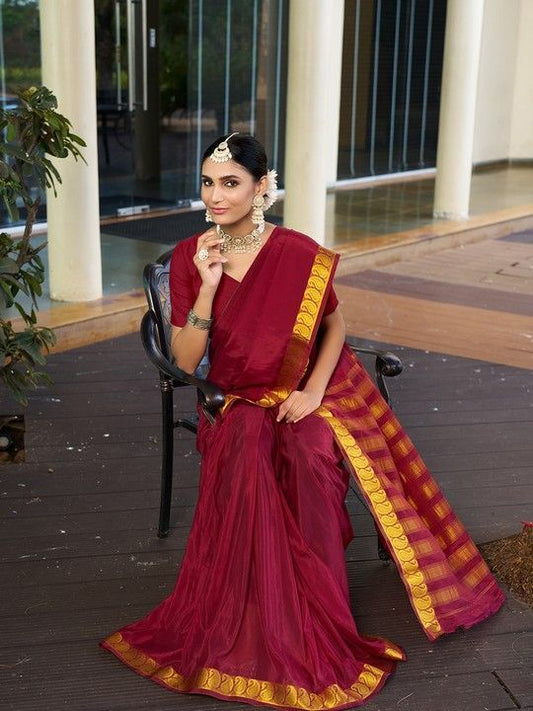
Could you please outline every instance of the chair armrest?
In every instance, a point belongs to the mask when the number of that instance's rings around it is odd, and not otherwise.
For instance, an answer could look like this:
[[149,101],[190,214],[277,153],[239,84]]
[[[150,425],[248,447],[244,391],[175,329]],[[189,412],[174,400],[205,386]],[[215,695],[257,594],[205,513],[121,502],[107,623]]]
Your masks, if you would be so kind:
[[225,396],[219,387],[210,381],[199,378],[182,370],[172,363],[163,355],[158,342],[156,318],[153,312],[149,310],[144,315],[140,327],[141,340],[148,357],[160,372],[172,380],[182,384],[192,385],[199,390],[200,405],[209,421],[213,424],[215,414],[225,404]]
[[394,377],[399,375],[403,369],[403,365],[401,359],[393,353],[377,349],[359,346],[355,338],[349,336],[345,339],[348,345],[354,352],[369,354],[375,357],[375,365],[376,379],[380,392],[388,404],[390,404],[390,397],[387,386],[383,377]]

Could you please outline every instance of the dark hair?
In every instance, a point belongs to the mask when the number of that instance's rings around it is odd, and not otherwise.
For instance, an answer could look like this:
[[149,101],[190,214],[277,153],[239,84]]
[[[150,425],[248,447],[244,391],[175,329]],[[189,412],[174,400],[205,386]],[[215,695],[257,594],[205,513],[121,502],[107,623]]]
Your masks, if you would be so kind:
[[[244,134],[238,133],[230,138],[228,143],[232,156],[233,160],[245,168],[254,178],[257,181],[266,174],[268,169],[266,152],[261,143],[254,137],[248,134]],[[227,136],[220,136],[205,150],[202,159],[202,163],[212,154],[215,149],[222,141],[226,140]]]

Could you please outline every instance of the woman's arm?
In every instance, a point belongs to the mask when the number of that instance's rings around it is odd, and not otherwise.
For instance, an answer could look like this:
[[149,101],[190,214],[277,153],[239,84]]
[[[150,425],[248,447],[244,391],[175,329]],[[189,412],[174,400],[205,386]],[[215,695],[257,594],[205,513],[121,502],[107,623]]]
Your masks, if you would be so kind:
[[[211,319],[213,302],[223,271],[223,264],[228,260],[220,253],[220,245],[222,241],[214,229],[210,229],[197,239],[197,250],[193,260],[202,280],[200,288],[192,310],[199,319]],[[194,373],[205,352],[207,344],[209,331],[192,325],[188,322],[182,327],[172,326],[171,341],[171,350],[178,367],[190,374]],[[208,257],[201,260],[198,256],[201,250],[208,252]]]
[[[178,367],[190,374],[194,373],[205,353],[209,334],[209,330],[201,330],[187,323],[182,327],[172,326],[171,341],[171,350]],[[199,318],[206,319],[211,318],[213,298],[217,290],[202,285],[193,307],[194,312]]]
[[279,406],[277,421],[296,422],[313,412],[320,406],[328,383],[338,361],[345,338],[345,322],[338,307],[334,312],[324,317],[321,324],[322,336],[315,364],[303,390],[299,391],[293,391],[285,401]]

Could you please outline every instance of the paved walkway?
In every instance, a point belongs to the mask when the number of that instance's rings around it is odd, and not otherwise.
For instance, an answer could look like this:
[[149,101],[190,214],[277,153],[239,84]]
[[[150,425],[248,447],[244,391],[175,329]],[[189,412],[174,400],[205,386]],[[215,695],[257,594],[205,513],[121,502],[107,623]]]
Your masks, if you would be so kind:
[[339,277],[337,289],[350,331],[371,339],[527,368],[533,368],[533,230],[439,251],[413,259],[398,261],[384,267],[352,272]]

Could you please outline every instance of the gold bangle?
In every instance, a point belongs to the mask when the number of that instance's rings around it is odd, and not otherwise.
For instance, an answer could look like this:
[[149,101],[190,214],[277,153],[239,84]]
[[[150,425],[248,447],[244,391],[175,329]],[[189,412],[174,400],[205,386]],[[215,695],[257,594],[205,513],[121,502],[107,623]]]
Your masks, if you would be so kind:
[[204,330],[208,331],[212,324],[214,318],[205,319],[200,317],[191,309],[190,309],[187,316],[187,322],[192,326],[200,330]]

